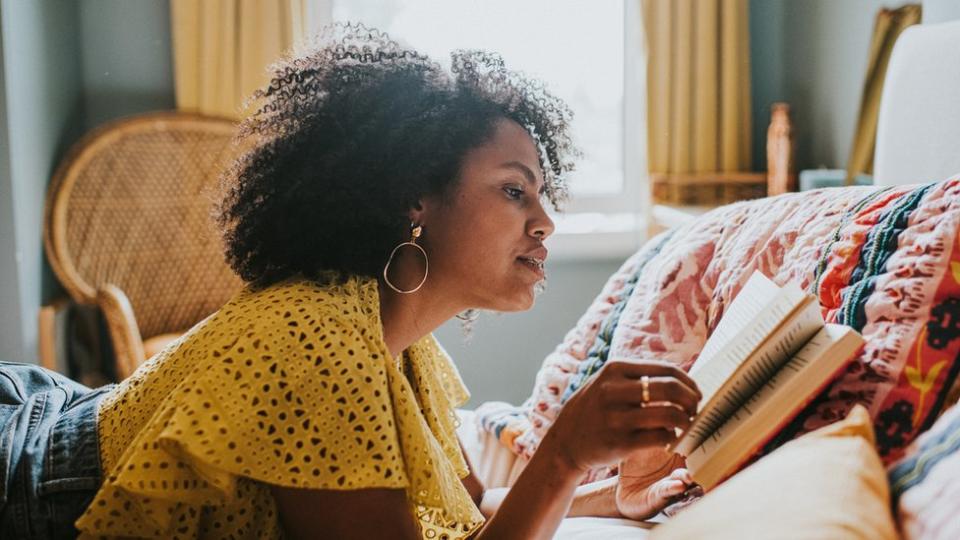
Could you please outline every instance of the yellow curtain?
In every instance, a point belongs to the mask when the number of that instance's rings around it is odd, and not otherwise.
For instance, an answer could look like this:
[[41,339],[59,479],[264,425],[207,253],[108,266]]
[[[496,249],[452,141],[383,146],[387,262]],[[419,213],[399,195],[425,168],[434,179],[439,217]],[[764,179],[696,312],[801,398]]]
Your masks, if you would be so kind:
[[657,173],[689,173],[750,170],[751,164],[751,132],[748,0],[642,0],[648,48],[648,142],[650,171]]
[[896,40],[905,29],[921,21],[921,6],[917,4],[910,4],[896,9],[881,9],[876,16],[868,63],[868,68],[864,84],[857,124],[847,166],[846,180],[849,185],[857,174],[872,174],[879,109],[885,75],[891,54]]
[[245,99],[269,81],[267,67],[300,42],[305,34],[307,0],[171,0],[171,15],[175,90],[177,109],[228,118],[239,119],[244,113],[242,107]]

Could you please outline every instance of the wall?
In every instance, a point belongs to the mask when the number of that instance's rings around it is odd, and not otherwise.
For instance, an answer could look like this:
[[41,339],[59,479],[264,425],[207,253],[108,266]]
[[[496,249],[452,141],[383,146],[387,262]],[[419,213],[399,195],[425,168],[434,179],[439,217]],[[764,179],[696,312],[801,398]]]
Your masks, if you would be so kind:
[[749,4],[749,17],[751,77],[751,90],[753,133],[753,170],[766,170],[766,133],[770,120],[770,104],[785,99],[784,84],[784,61],[783,22],[784,12],[783,3],[776,0],[751,0]]
[[956,0],[922,0],[923,12],[923,24],[931,23],[931,24],[956,20],[960,19],[960,3]]
[[80,42],[83,62],[82,81],[85,114],[84,123],[88,129],[118,117],[151,110],[167,110],[175,108],[171,54],[170,11],[168,0],[156,0],[133,2],[122,0],[84,0],[79,3],[81,34]]
[[778,101],[785,101],[791,104],[797,142],[797,169],[820,167],[845,168],[853,136],[866,69],[875,14],[883,7],[898,7],[906,2],[875,0],[751,0],[751,42],[755,159],[756,168],[765,169],[766,126],[769,122],[769,104]]
[[42,216],[47,182],[63,149],[77,136],[82,112],[77,17],[77,3],[69,0],[3,0],[0,6],[2,25],[4,117],[0,130],[6,140],[0,151],[0,247],[0,297],[4,302],[0,333],[0,358],[21,361],[34,361],[36,357],[37,313],[44,298],[43,291],[51,286],[52,278],[44,263],[42,244]]
[[44,259],[42,244],[42,216],[47,183],[62,154],[83,132],[110,119],[142,111],[173,108],[173,94],[168,1],[130,2],[119,0],[1,0],[0,9],[3,54],[0,69],[3,90],[0,102],[0,197],[0,311],[0,359],[34,362],[37,356],[36,323],[39,306],[61,292]]
[[[22,347],[23,337],[20,311],[19,274],[16,258],[16,240],[13,233],[15,229],[13,190],[10,168],[9,142],[7,135],[6,92],[0,90],[0,307],[0,358],[9,359],[17,359],[22,357]],[[3,40],[0,38],[0,89],[5,89],[5,73],[3,57]],[[4,17],[2,6],[0,6],[0,29],[2,29]]]

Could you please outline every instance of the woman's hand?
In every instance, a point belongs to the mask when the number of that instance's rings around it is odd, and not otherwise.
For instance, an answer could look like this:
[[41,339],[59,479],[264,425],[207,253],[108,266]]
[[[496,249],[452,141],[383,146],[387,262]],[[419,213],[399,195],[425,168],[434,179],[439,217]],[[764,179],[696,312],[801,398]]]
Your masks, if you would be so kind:
[[701,397],[694,382],[680,369],[661,363],[610,361],[567,402],[540,444],[537,450],[495,513],[480,532],[477,538],[550,538],[569,509],[578,485],[586,472],[593,468],[616,463],[634,450],[653,447],[661,449],[675,438],[674,429],[687,427]]
[[675,501],[681,495],[695,485],[694,481],[689,472],[684,468],[684,459],[679,455],[660,448],[651,448],[638,451],[630,455],[629,459],[621,462],[615,497],[616,506],[620,514],[631,519],[642,520],[653,516]]
[[[691,416],[695,414],[701,395],[692,379],[680,369],[663,363],[615,361],[611,360],[582,388],[566,404],[545,436],[538,451],[555,452],[570,467],[583,473],[593,468],[614,464],[634,451],[646,448],[662,448],[676,438],[674,428],[686,429],[689,425]],[[644,401],[643,377],[648,377],[649,401]]]
[[658,480],[647,486],[642,488],[636,485],[618,483],[616,494],[616,503],[618,511],[625,517],[636,520],[643,520],[652,517],[674,502],[689,489],[696,485],[690,474],[686,469],[680,468],[673,471],[667,476]]

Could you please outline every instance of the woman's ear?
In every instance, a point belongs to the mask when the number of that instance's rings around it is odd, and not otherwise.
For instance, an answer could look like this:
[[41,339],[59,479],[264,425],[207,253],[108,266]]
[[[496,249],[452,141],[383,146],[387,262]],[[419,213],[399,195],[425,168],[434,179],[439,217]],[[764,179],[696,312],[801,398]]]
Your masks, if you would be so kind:
[[418,199],[408,213],[409,218],[411,223],[419,225],[423,225],[425,217],[429,213],[427,209],[430,205],[425,203],[425,199]]
[[408,213],[411,223],[422,225],[428,229],[430,221],[443,214],[446,205],[442,195],[433,194],[429,194],[421,197],[413,204]]

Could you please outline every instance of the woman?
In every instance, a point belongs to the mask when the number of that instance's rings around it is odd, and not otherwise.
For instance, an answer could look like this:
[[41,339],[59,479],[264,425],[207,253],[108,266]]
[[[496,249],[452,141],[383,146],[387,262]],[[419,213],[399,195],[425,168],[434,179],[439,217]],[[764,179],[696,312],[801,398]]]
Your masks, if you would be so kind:
[[[373,538],[550,538],[567,511],[647,516],[687,487],[682,473],[616,502],[611,489],[576,488],[588,469],[617,462],[630,451],[664,447],[678,427],[686,427],[700,397],[694,383],[680,370],[659,364],[612,362],[571,400],[516,483],[506,494],[486,492],[471,472],[456,438],[455,408],[469,398],[454,367],[429,332],[456,314],[475,308],[508,311],[528,309],[544,276],[545,241],[555,229],[542,204],[560,202],[574,151],[567,132],[568,109],[539,85],[505,69],[498,57],[478,52],[454,54],[452,73],[376,31],[350,26],[338,28],[337,38],[304,56],[278,65],[271,85],[256,96],[261,106],[242,126],[241,135],[251,148],[225,177],[227,192],[220,214],[228,261],[250,286],[114,388],[74,391],[83,398],[78,408],[68,398],[54,408],[48,454],[24,458],[19,468],[40,472],[14,481],[39,494],[14,501],[30,511],[5,520],[6,530],[36,535],[53,534],[74,521],[83,536]],[[8,365],[2,372],[13,381],[36,380],[20,395],[59,395],[68,382],[42,371]],[[58,489],[81,457],[87,463],[76,493]],[[71,451],[59,452],[64,433],[75,437]],[[41,465],[52,458],[63,472],[52,475]],[[97,491],[81,516],[79,501]],[[46,496],[75,496],[68,504]]]

